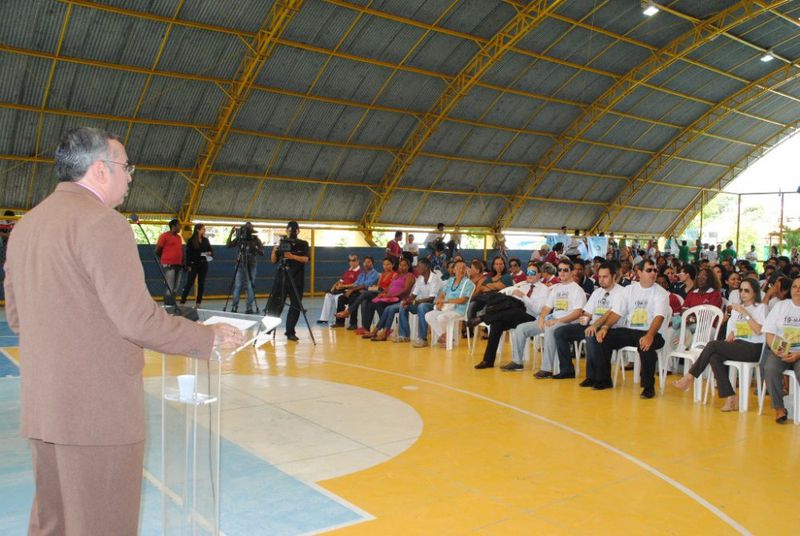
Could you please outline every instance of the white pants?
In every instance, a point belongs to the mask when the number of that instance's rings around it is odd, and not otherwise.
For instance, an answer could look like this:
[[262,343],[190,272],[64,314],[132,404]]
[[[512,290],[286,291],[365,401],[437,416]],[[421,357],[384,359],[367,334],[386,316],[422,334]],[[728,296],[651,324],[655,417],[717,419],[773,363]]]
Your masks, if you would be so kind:
[[452,310],[447,310],[443,311],[434,309],[425,314],[425,319],[429,326],[432,332],[432,341],[436,342],[440,336],[446,333],[447,324],[452,320],[463,317],[463,314]]
[[340,294],[325,293],[324,300],[319,320],[321,321],[330,322],[334,319],[334,315],[336,311],[338,296],[339,298]]

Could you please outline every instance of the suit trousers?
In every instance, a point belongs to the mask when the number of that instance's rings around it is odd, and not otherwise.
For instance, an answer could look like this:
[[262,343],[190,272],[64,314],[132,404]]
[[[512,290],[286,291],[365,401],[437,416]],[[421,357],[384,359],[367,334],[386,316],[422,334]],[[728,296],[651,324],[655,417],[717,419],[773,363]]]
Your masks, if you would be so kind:
[[524,309],[512,308],[504,311],[496,315],[493,322],[489,324],[489,337],[486,349],[483,358],[484,363],[494,364],[499,343],[505,331],[515,328],[520,324],[536,320],[526,313]]
[[[575,369],[571,359],[570,347],[573,343],[584,339],[586,327],[577,323],[563,325],[557,328],[554,332],[555,345],[556,345],[560,373],[565,374],[575,374]],[[576,360],[580,357],[576,355]]]
[[103,446],[82,446],[54,444],[35,439],[29,439],[36,489],[31,512],[29,527],[29,536],[62,535],[71,536],[99,535],[136,536],[138,532],[144,447],[144,441],[125,445]]
[[[610,329],[603,341],[602,346],[604,355],[603,359],[603,363],[610,363],[610,357],[613,350],[617,350],[626,346],[639,347],[639,339],[646,335],[646,331],[627,328]],[[646,351],[638,349],[641,364],[640,381],[643,389],[650,389],[654,388],[655,382],[655,375],[658,359],[657,350],[662,348],[665,343],[663,336],[659,333],[655,334],[651,347]]]

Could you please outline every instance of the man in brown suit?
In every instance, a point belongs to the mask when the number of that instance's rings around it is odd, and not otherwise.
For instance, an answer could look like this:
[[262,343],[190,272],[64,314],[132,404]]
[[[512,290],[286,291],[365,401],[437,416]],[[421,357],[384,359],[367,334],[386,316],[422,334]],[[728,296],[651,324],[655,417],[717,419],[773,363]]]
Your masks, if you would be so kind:
[[134,170],[118,137],[98,129],[82,128],[66,133],[55,153],[56,173],[60,182],[53,193],[20,220],[9,241],[5,283],[6,313],[10,328],[20,336],[21,378],[21,435],[30,441],[36,488],[28,534],[111,535],[136,535],[138,524],[145,431],[142,370],[144,365],[143,347],[208,360],[214,344],[239,344],[243,335],[231,325],[207,326],[165,314],[148,293],[131,226],[114,208],[123,202]]

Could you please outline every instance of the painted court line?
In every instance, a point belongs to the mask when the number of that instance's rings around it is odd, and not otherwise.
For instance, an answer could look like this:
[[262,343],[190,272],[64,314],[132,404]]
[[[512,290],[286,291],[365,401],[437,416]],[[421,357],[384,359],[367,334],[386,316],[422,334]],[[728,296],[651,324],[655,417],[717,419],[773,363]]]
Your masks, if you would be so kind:
[[740,534],[751,536],[751,534],[746,528],[694,491],[643,461],[603,441],[560,422],[513,405],[473,392],[438,382],[406,374],[334,360],[327,359],[323,362],[400,377],[428,384],[475,398],[509,409],[534,418],[572,434],[578,436],[615,454],[638,466],[676,489],[701,505]]

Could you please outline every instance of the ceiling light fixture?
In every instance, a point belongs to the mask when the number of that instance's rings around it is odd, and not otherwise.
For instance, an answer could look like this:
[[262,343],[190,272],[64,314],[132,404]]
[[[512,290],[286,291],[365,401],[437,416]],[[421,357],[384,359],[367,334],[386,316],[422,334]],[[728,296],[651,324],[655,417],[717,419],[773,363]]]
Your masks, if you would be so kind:
[[645,16],[651,17],[658,13],[660,9],[656,5],[652,0],[643,0],[641,4],[642,9]]
[[774,60],[774,56],[771,51],[767,51],[764,55],[760,57],[760,61],[764,62],[768,62]]

